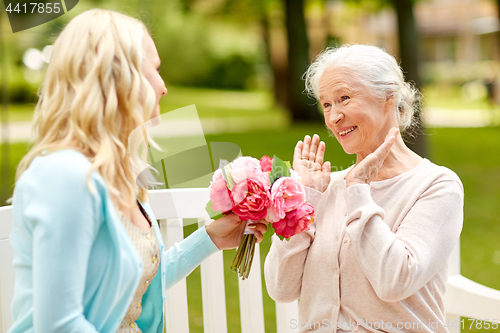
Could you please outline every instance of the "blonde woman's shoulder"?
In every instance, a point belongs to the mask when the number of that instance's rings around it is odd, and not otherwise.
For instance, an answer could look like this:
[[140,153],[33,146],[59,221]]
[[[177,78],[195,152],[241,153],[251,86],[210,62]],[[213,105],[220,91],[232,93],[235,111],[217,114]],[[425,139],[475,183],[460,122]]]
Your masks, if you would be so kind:
[[37,175],[44,174],[54,175],[75,174],[84,173],[88,171],[91,165],[91,163],[84,155],[77,151],[72,149],[64,149],[50,152],[44,151],[44,154],[35,157],[28,168],[25,173],[29,173]]
[[[16,184],[16,189],[29,188],[33,190],[36,188],[45,192],[49,195],[62,190],[70,192],[71,191],[77,192],[84,191],[87,187],[88,173],[92,163],[82,154],[75,150],[67,149],[50,152],[34,158],[27,170],[21,176]],[[90,182],[93,186],[102,187],[98,184],[104,184],[101,177],[95,172],[93,172],[90,179]]]

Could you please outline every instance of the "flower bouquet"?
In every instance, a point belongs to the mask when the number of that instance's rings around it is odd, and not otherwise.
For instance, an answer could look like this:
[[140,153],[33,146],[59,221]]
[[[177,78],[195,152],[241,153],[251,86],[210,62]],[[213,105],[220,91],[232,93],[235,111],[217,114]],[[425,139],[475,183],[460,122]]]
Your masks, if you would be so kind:
[[[213,220],[232,212],[238,215],[241,220],[250,222],[264,219],[268,221],[268,229],[263,238],[268,238],[275,233],[279,238],[288,240],[293,236],[309,229],[309,224],[313,222],[314,208],[305,201],[305,190],[296,171],[291,170],[289,163],[283,161],[276,156],[272,158],[265,156],[260,160],[250,157],[242,156],[230,163],[226,161],[221,161],[219,169],[215,172],[209,190],[211,199],[207,205],[207,211]],[[239,274],[242,279],[247,279],[253,260],[256,240],[253,232],[247,228],[231,265],[231,269]]]

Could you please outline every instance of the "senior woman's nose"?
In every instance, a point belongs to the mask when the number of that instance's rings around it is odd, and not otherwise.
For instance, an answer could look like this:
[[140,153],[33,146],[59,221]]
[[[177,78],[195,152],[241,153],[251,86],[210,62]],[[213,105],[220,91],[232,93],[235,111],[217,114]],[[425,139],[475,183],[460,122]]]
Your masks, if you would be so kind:
[[330,116],[330,117],[329,121],[333,124],[337,124],[344,118],[344,114],[341,112],[332,112]]

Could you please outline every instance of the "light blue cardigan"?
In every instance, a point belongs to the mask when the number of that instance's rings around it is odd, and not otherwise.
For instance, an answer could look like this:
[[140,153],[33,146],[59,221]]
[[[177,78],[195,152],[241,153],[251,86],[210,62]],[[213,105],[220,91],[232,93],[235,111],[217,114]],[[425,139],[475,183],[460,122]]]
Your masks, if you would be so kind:
[[[10,240],[14,253],[14,265],[16,269],[15,289],[12,310],[14,322],[8,333],[29,332],[87,332],[116,332],[132,299],[143,271],[141,259],[113,207],[106,185],[97,171],[91,175],[91,183],[97,191],[93,195],[87,186],[87,172],[91,164],[85,156],[73,150],[61,150],[35,158],[16,184],[13,199],[13,227]],[[151,218],[162,253],[160,270],[151,283],[142,301],[143,307],[142,314],[137,323],[144,333],[163,332],[163,301],[165,297],[165,290],[186,276],[206,258],[218,250],[203,227],[165,252],[158,225],[149,203],[142,203]]]

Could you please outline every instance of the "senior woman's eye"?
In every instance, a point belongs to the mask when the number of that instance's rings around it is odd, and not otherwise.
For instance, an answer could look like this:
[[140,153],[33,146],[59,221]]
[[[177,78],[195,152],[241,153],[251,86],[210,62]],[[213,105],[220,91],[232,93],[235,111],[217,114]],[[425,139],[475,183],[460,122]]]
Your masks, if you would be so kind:
[[330,103],[329,103],[323,103],[323,108],[326,109],[332,106],[331,105]]
[[342,101],[346,101],[350,99],[350,97],[348,96],[342,96],[341,99]]

